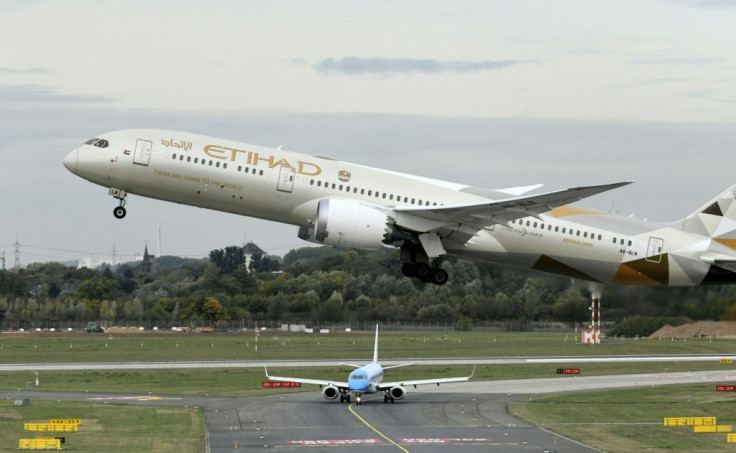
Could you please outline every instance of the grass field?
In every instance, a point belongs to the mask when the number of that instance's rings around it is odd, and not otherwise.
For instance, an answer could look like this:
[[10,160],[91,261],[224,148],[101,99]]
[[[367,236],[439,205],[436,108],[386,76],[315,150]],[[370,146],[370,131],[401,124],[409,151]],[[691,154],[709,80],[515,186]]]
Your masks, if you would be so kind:
[[[65,436],[64,450],[95,452],[111,451],[120,452],[200,452],[204,450],[204,418],[200,408],[134,406],[33,400],[29,406],[14,406],[12,400],[0,401],[0,451],[17,451],[19,438],[27,438]],[[24,431],[23,422],[45,422],[56,418],[79,418],[84,420],[77,433],[41,433]]]
[[531,399],[527,402],[511,403],[508,408],[516,416],[547,429],[609,452],[632,452],[637,451],[660,452],[709,452],[732,451],[736,448],[735,444],[726,444],[726,433],[694,434],[692,427],[663,427],[663,417],[716,416],[719,424],[732,425],[736,432],[736,395],[729,392],[715,392],[716,384],[701,384],[591,392]]
[[[1,337],[0,360],[5,363],[124,362],[131,361],[154,362],[207,360],[231,361],[236,360],[319,359],[365,363],[373,356],[373,332],[352,333],[340,332],[331,334],[290,334],[262,333],[257,353],[254,349],[253,338],[240,333],[227,335],[187,334],[133,334],[119,335],[97,334],[6,334]],[[541,333],[456,332],[441,333],[411,332],[383,332],[379,339],[379,358],[471,357],[618,355],[643,354],[732,353],[736,348],[736,339],[649,340],[612,340],[596,346],[578,344],[573,335]],[[265,376],[263,368],[243,369],[190,369],[161,371],[133,370],[66,372],[42,372],[40,389],[70,391],[106,391],[117,392],[243,396],[259,395],[276,391],[260,389]],[[586,375],[723,369],[730,366],[714,362],[681,363],[573,364]],[[565,364],[529,365],[485,365],[477,368],[474,379],[514,379],[540,377],[559,377],[555,371]],[[410,379],[468,375],[471,366],[413,366],[387,371],[387,379]],[[278,368],[270,369],[271,374],[333,379],[349,374],[350,368],[337,365],[333,367],[301,369]],[[36,378],[29,372],[0,372],[0,389],[21,389]],[[315,389],[308,386],[301,390]]]
[[[319,359],[371,359],[373,349],[373,332],[317,334],[262,333],[258,340],[258,353],[254,349],[253,332],[226,334],[91,334],[69,333],[26,334],[0,334],[0,360],[5,363],[33,363],[155,361]],[[552,356],[655,354],[732,354],[736,346],[735,339],[647,339],[608,340],[605,344],[594,346],[581,344],[574,334],[540,333],[450,332],[445,333],[429,332],[382,332],[379,340],[380,358],[385,359],[406,358]]]

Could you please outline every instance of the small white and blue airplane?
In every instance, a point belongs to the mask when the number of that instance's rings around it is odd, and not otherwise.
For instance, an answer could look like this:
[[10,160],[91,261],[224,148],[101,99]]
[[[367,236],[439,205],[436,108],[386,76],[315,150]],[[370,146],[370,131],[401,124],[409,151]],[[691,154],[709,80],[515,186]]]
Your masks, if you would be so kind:
[[355,394],[355,401],[358,406],[362,404],[361,395],[366,394],[384,392],[384,403],[392,402],[403,399],[406,394],[405,386],[413,386],[433,384],[439,385],[443,383],[461,382],[468,381],[474,374],[475,366],[470,376],[459,377],[387,382],[383,382],[384,370],[410,365],[405,364],[383,367],[378,363],[378,324],[376,329],[373,362],[363,366],[348,364],[343,364],[357,368],[349,374],[348,382],[288,377],[270,376],[266,367],[265,369],[266,377],[271,381],[294,382],[306,384],[318,385],[323,388],[322,393],[325,399],[333,400],[340,396],[340,402],[351,402],[351,393]]

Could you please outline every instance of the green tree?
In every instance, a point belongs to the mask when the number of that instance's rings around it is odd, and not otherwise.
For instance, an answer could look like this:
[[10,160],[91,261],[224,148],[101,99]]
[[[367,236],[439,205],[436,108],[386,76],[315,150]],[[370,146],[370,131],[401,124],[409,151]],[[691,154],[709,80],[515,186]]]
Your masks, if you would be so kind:
[[208,297],[204,299],[202,306],[202,315],[205,320],[214,323],[219,323],[226,320],[231,319],[228,313],[217,298],[213,297]]
[[4,270],[0,270],[0,294],[19,297],[23,297],[28,296],[30,288],[28,280],[18,273],[8,271]]
[[449,323],[454,321],[454,312],[452,308],[449,304],[444,303],[442,304],[438,304],[426,306],[420,309],[417,316],[420,321],[427,322],[438,322]]
[[224,249],[220,249],[212,250],[209,254],[210,259],[219,269],[222,274],[230,274],[237,270],[239,266],[245,262],[244,248],[237,246],[229,246]]
[[82,299],[99,300],[110,299],[114,299],[119,288],[118,282],[117,281],[102,277],[95,277],[81,283],[77,289],[76,296]]
[[571,286],[558,297],[552,308],[552,312],[555,320],[569,322],[573,322],[584,321],[590,317],[589,309],[589,300],[582,294],[578,288]]

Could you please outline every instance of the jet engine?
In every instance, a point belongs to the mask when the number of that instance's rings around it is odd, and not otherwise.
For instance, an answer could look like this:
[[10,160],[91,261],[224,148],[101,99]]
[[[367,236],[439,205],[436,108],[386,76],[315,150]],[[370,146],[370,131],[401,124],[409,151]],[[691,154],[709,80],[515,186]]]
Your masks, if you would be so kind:
[[339,389],[335,386],[331,385],[327,385],[323,390],[322,393],[324,398],[327,399],[331,400],[337,398],[339,395]]
[[406,391],[403,386],[395,386],[390,389],[390,396],[396,400],[399,400],[405,397]]
[[319,202],[314,229],[313,241],[323,244],[350,248],[369,249],[378,249],[384,244],[390,218],[388,214],[379,208],[364,204],[355,200],[337,199],[324,199]]

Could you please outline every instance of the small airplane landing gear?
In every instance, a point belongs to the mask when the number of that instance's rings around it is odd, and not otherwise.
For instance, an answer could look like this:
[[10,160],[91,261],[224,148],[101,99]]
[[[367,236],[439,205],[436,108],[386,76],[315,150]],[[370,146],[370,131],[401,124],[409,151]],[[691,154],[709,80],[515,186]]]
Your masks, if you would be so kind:
[[116,219],[121,219],[125,217],[127,212],[125,208],[127,192],[121,189],[111,188],[109,190],[109,195],[110,195],[119,200],[119,206],[113,209],[113,214]]

